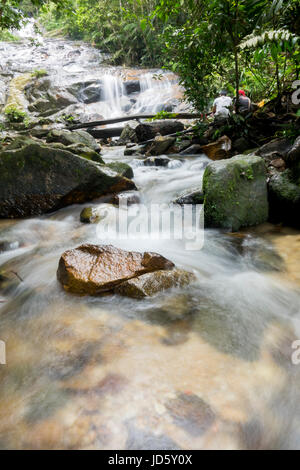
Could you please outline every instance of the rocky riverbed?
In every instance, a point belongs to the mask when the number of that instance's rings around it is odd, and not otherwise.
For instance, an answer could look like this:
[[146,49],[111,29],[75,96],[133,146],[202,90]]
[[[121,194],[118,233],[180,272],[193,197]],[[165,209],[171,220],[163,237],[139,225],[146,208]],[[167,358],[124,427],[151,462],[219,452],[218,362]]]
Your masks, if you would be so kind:
[[[214,162],[198,148],[196,154],[188,154],[183,147],[167,155],[145,155],[122,146],[103,147],[84,133],[62,132],[63,123],[55,121],[60,114],[74,114],[73,105],[89,119],[113,116],[117,93],[100,100],[102,87],[95,82],[86,85],[84,96],[99,95],[96,102],[67,104],[58,112],[44,116],[50,123],[36,123],[30,135],[13,136],[14,128],[3,135],[2,150],[8,164],[16,164],[8,184],[2,188],[1,208],[35,208],[18,219],[0,219],[0,340],[5,341],[7,365],[0,365],[0,448],[5,449],[263,449],[299,448],[299,366],[292,363],[293,344],[300,336],[299,231],[266,222],[267,170],[262,164],[263,154],[250,161],[247,156]],[[155,213],[167,214],[171,202],[203,203],[202,185],[204,173],[211,206],[219,204],[222,187],[215,195],[208,186],[219,184],[216,176],[225,174],[229,192],[231,175],[235,175],[238,190],[248,206],[238,221],[255,218],[249,197],[258,176],[258,194],[262,203],[258,227],[223,226],[205,229],[202,249],[186,249],[190,238],[171,237],[165,225],[159,233],[147,226],[148,214],[145,209],[157,208]],[[84,44],[64,40],[39,38],[42,46],[33,46],[26,37],[20,44],[1,44],[2,80],[6,101],[11,80],[34,69],[47,68],[49,77],[30,77],[30,86],[50,80],[65,91],[71,84],[89,80],[88,72],[101,84],[107,80],[107,69],[99,64],[99,52]],[[154,113],[159,105],[169,105],[170,92],[178,89],[173,77],[145,89],[141,78],[139,91],[131,83],[129,90],[135,97],[129,112],[142,109],[143,99]],[[127,238],[115,221],[123,210],[121,198],[130,200],[131,229]],[[131,82],[158,71],[125,71],[120,68],[110,72],[110,77],[130,78]],[[97,291],[70,292],[67,281],[79,273],[84,289],[97,285]],[[142,277],[164,275],[165,286],[150,293]],[[132,281],[142,296],[122,295],[110,288]],[[18,204],[7,196],[14,179],[21,187]],[[168,283],[176,271],[192,276],[187,283]],[[66,291],[57,279],[57,271],[62,254],[64,268],[71,277],[58,276]],[[21,178],[23,164],[31,165],[33,180]],[[37,94],[33,101],[30,94],[24,106],[34,106],[46,98]],[[52,112],[63,94],[50,106],[52,91],[45,109]],[[228,216],[237,195],[233,187],[235,198],[225,201]],[[38,204],[29,197],[38,183]],[[216,146],[219,156],[227,152],[222,142]],[[281,150],[283,157],[294,155],[290,148]],[[82,193],[93,201],[83,205]],[[79,166],[88,178],[75,174]],[[32,119],[41,118],[35,111],[29,111]],[[94,295],[104,285],[105,295]],[[45,174],[37,172],[46,166]]]

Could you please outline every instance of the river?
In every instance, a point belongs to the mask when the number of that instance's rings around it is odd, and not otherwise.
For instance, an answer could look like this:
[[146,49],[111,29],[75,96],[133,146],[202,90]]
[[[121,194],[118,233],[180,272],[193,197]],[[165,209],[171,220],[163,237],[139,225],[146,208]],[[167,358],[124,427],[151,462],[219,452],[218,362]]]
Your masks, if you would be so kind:
[[[0,239],[20,242],[17,248],[0,253],[0,274],[4,267],[14,273],[15,281],[0,292],[0,339],[6,343],[6,365],[0,365],[0,449],[287,449],[300,448],[299,426],[300,422],[300,366],[292,363],[292,343],[300,337],[300,232],[268,224],[236,234],[206,229],[203,249],[189,252],[182,240],[155,239],[154,234],[121,241],[115,236],[111,243],[125,249],[155,251],[167,257],[180,267],[194,271],[198,281],[188,288],[172,290],[142,301],[113,296],[96,298],[71,296],[62,290],[56,279],[58,261],[63,251],[86,242],[107,243],[95,225],[81,224],[79,218],[83,206],[73,206],[39,218],[0,222]],[[106,81],[117,88],[126,71],[99,65],[100,52],[85,44],[59,39],[41,39],[42,46],[30,45],[26,36],[23,42],[16,44],[0,44],[2,73],[19,73],[38,68],[45,68],[64,86],[83,77],[113,77]],[[125,161],[133,167],[135,181],[144,204],[171,202],[183,190],[200,185],[208,160],[206,156],[189,157],[166,167],[144,167],[133,157],[124,157],[124,148],[113,147],[102,150],[104,161]],[[153,111],[178,93],[177,81],[167,77],[162,82],[151,77],[161,71],[141,71],[137,69],[130,72],[134,77],[139,76],[144,84],[130,111]],[[107,94],[105,106],[80,104],[85,115],[114,116],[121,112],[120,93]],[[67,65],[66,56],[72,57]]]

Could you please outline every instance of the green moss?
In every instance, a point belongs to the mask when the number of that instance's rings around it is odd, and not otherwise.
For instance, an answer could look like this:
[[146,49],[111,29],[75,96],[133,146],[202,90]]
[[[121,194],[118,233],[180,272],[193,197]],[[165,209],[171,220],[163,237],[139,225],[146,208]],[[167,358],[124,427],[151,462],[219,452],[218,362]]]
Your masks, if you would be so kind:
[[117,173],[127,178],[132,179],[134,175],[132,168],[127,164],[122,162],[112,162],[105,165],[110,168]]
[[37,69],[32,72],[32,77],[34,78],[38,78],[36,79],[41,78],[47,76],[48,74],[47,70],[43,69]]
[[204,199],[205,221],[206,225],[209,226],[237,230],[242,226],[251,226],[266,220],[268,212],[266,182],[266,174],[263,160],[259,157],[244,157],[238,156],[228,160],[223,160],[209,164],[205,171],[203,181]]
[[15,106],[14,105],[10,105],[5,108],[4,113],[9,121],[9,122],[13,123],[17,123],[24,122],[29,119],[27,113],[19,109]]

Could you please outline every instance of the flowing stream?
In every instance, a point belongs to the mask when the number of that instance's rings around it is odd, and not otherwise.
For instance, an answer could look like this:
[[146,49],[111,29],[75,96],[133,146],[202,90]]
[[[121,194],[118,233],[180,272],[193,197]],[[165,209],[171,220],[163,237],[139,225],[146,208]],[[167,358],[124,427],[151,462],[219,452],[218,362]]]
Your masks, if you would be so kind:
[[[236,234],[229,234],[215,230],[206,230],[203,249],[189,252],[183,240],[156,239],[152,234],[127,240],[102,238],[98,225],[82,225],[78,219],[83,206],[73,206],[39,218],[0,222],[0,240],[14,241],[13,250],[0,252],[0,273],[5,270],[12,272],[12,280],[0,293],[0,339],[6,343],[6,365],[0,365],[0,448],[35,449],[261,449],[300,448],[300,386],[300,366],[292,363],[292,343],[300,337],[299,319],[300,315],[300,233],[291,229],[266,225]],[[116,296],[94,298],[73,296],[64,292],[56,279],[58,261],[63,251],[86,242],[111,243],[124,249],[155,251],[169,258],[178,266],[193,271],[198,281],[188,288],[171,290],[142,301]],[[84,44],[58,39],[40,39],[42,46],[31,46],[26,39],[18,44],[0,44],[2,72],[19,73],[38,68],[47,68],[64,87],[74,81],[97,77],[106,83],[103,103],[81,104],[86,115],[100,114],[106,117],[121,114],[124,94],[119,92],[125,72],[122,68],[111,69],[99,65],[100,52]],[[172,202],[183,190],[201,185],[204,170],[209,160],[204,155],[173,161],[166,167],[146,167],[133,157],[123,157],[123,148],[116,147],[103,150],[104,161],[125,161],[133,167],[135,181],[144,204]],[[131,70],[131,76],[140,76],[142,87],[128,113],[154,111],[178,92],[176,79],[153,80],[153,71]]]

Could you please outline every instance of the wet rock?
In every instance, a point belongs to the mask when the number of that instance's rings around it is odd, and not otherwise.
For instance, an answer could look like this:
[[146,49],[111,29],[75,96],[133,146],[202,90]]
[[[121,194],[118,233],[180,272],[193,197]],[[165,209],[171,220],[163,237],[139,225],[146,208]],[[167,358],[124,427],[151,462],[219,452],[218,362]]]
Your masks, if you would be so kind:
[[140,204],[141,201],[139,193],[136,191],[125,191],[114,196],[110,202],[113,204],[118,206],[126,203],[127,205],[128,206],[136,204]]
[[120,136],[119,142],[122,143],[128,143],[132,142],[136,143],[138,142],[136,133],[135,128],[140,124],[136,121],[130,121],[125,125],[123,130]]
[[[171,134],[177,133],[178,132],[182,132],[184,129],[184,125],[182,122],[174,120],[157,120],[150,123],[149,123],[152,128],[154,129],[155,133],[158,133],[164,136]],[[139,133],[139,129],[137,132]]]
[[233,231],[237,231],[242,227],[254,226],[267,221],[268,217],[268,204],[265,163],[262,158],[255,156],[248,156],[240,155],[226,160],[210,163],[206,168],[203,179],[205,225],[208,227],[218,227]]
[[139,80],[129,80],[131,81],[124,82],[124,86],[126,94],[129,95],[135,93],[140,93],[141,89],[140,82]]
[[192,145],[192,144],[191,140],[181,140],[183,141],[176,142],[176,153],[180,153]]
[[15,250],[19,248],[20,244],[18,241],[2,240],[0,240],[0,253],[3,252]]
[[191,145],[187,148],[181,151],[180,154],[181,155],[192,155],[201,154],[203,153],[202,146],[199,144],[194,144],[192,145]]
[[84,102],[85,92],[85,90],[91,88],[89,87],[93,87],[97,89],[101,88],[102,82],[100,79],[96,80],[76,81],[68,86],[67,89],[68,92],[75,96],[78,101]]
[[101,219],[101,214],[100,214],[98,209],[96,208],[91,207],[87,207],[83,209],[80,214],[80,221],[83,223],[96,223],[100,221]]
[[[32,102],[39,99],[46,99],[47,95],[47,92],[51,86],[51,81],[49,77],[46,77],[42,78],[33,80],[25,86],[25,95],[29,102]],[[49,100],[47,100],[48,104],[49,107]]]
[[124,282],[115,289],[115,292],[121,295],[138,299],[152,296],[165,290],[176,287],[182,287],[189,284],[196,279],[192,273],[177,269],[165,270],[144,274]]
[[285,223],[296,227],[300,227],[300,220],[299,216],[300,210],[300,186],[299,182],[295,181],[292,171],[289,169],[283,172],[273,171],[269,177],[268,188],[270,212],[270,221],[276,223]]
[[101,83],[97,84],[93,83],[82,90],[79,94],[79,101],[81,101],[87,104],[88,104],[101,101],[101,100],[103,93],[103,87]]
[[277,158],[271,161],[269,166],[270,166],[278,170],[279,171],[284,171],[285,169],[285,161],[281,158]]
[[42,98],[40,98],[28,106],[28,110],[31,112],[36,112],[41,114],[46,112],[46,113],[50,112],[54,114],[56,112],[60,109],[58,108],[52,108],[50,111],[50,104],[48,99]]
[[215,142],[202,146],[202,153],[204,153],[209,158],[213,160],[219,160],[223,159],[228,158],[229,154],[229,152],[231,149],[231,141],[227,136],[223,136]]
[[192,394],[186,394],[182,393],[177,398],[170,401],[166,406],[170,413],[176,425],[183,428],[187,433],[194,437],[200,436],[210,429],[216,418],[215,414],[211,407],[202,399],[196,395]]
[[80,130],[74,131],[54,129],[48,135],[46,139],[48,143],[57,142],[67,146],[74,144],[80,144],[85,146],[95,151],[99,151],[100,147],[94,138],[88,133],[84,131]]
[[54,143],[48,143],[48,144],[51,148],[56,149],[65,150],[73,153],[74,154],[87,159],[101,164],[105,164],[99,153],[87,147],[82,144],[74,144],[66,146],[62,144],[57,142],[52,142]]
[[0,272],[0,285],[1,293],[4,294],[8,294],[10,293],[19,287],[20,283],[22,283],[23,282],[21,278],[18,274],[18,273],[12,270],[1,267]]
[[47,96],[50,102],[55,109],[63,109],[72,104],[78,103],[77,102],[77,101],[72,94],[71,94],[62,88],[56,87],[58,88],[52,88],[52,89],[48,91]]
[[293,166],[298,163],[300,162],[300,135],[295,141],[292,147],[289,151],[286,157],[286,160],[289,166]]
[[131,179],[134,177],[134,173],[132,167],[129,165],[125,163],[121,162],[110,162],[112,163],[107,163],[106,166],[110,168],[117,173],[126,178]]
[[133,146],[125,149],[124,152],[124,156],[141,155],[145,153],[146,146],[144,145],[136,145],[138,146]]
[[147,166],[168,166],[169,162],[171,161],[170,158],[166,157],[161,157],[155,156],[157,157],[149,157],[144,160],[144,165]]
[[23,217],[41,214],[75,203],[80,203],[94,199],[106,194],[114,194],[126,190],[136,189],[133,182],[115,173],[111,169],[75,155],[71,152],[57,149],[36,143],[17,150],[5,151],[0,154],[0,217]]
[[253,146],[249,140],[244,137],[240,137],[233,142],[232,147],[233,150],[239,153],[242,153],[253,147]]
[[0,150],[13,150],[20,149],[26,146],[27,145],[36,144],[38,141],[26,136],[22,136],[17,134],[10,134],[12,135],[8,135],[2,143],[2,149]]
[[116,248],[110,245],[92,245],[86,244],[75,249],[66,251],[62,256],[60,260],[57,275],[58,279],[66,290],[73,293],[95,295],[112,290],[120,284],[125,281],[143,274],[160,270],[168,270],[173,269],[174,264],[159,254],[146,252],[144,253],[130,252]]
[[179,132],[184,131],[184,125],[180,121],[164,120],[158,120],[153,122],[141,123],[134,121],[127,124],[124,128],[122,133],[120,137],[120,141],[124,143],[130,142],[141,143],[150,140],[154,139],[157,134],[160,134],[161,136],[165,136]]
[[262,157],[267,160],[273,160],[277,158],[281,158],[285,159],[291,148],[291,143],[288,139],[284,138],[277,138],[279,139],[275,139],[259,148],[256,152],[256,154]]
[[272,246],[260,239],[246,237],[242,242],[241,248],[244,256],[244,260],[252,266],[253,266],[260,271],[283,271],[285,267],[285,264],[283,259],[276,251]]
[[156,136],[158,137],[155,137],[149,148],[147,152],[147,154],[156,156],[161,155],[167,152],[174,144],[176,140],[174,137],[160,136]]
[[185,192],[178,197],[174,202],[176,204],[182,205],[187,204],[203,204],[204,200],[204,195],[202,189],[199,188],[195,188],[195,189],[191,191]]

